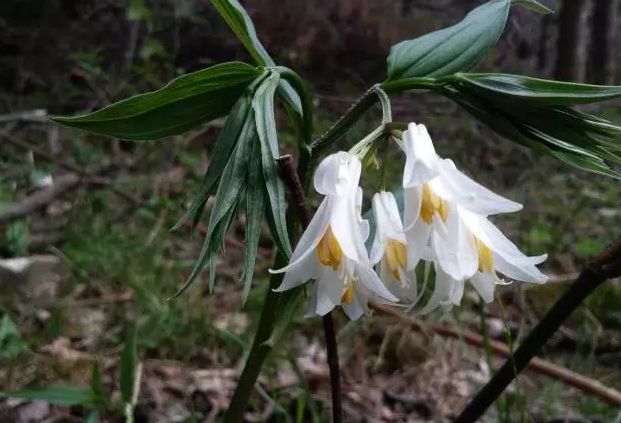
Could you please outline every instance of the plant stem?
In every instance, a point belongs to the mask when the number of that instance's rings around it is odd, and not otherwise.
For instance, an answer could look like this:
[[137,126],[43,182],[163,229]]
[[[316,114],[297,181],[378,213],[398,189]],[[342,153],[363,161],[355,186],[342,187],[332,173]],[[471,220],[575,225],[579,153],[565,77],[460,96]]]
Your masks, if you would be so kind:
[[[330,379],[333,410],[333,423],[342,423],[342,401],[339,364],[337,343],[333,320],[331,311],[322,317],[324,330]],[[283,174],[283,178],[288,188],[299,215],[302,226],[304,230],[309,226],[311,219],[311,213],[306,203],[305,190],[301,181],[293,166],[293,161],[291,155],[285,155],[278,160]]]
[[[272,349],[272,345],[268,341],[272,334],[274,324],[278,314],[280,299],[280,293],[272,291],[281,284],[284,274],[273,274],[270,279],[259,323],[252,347],[239,380],[232,399],[225,414],[223,423],[237,423],[242,420],[249,398],[253,390],[260,371],[265,360]],[[288,259],[279,251],[277,251],[273,267],[276,269],[286,266]]]
[[[280,315],[282,294],[272,291],[281,284],[284,274],[272,274],[264,302],[259,323],[253,344],[231,401],[224,417],[223,423],[237,423],[241,421],[249,399],[264,362],[274,346],[269,341],[272,335],[276,318]],[[300,165],[296,174],[291,162],[289,165],[293,178],[301,184],[303,180],[307,186],[312,162],[310,150],[301,146],[300,153]],[[288,258],[278,250],[273,266],[274,270],[283,267],[288,263]],[[299,217],[305,228],[310,219],[310,212],[307,217]],[[302,198],[305,198],[305,185],[301,186]],[[292,161],[291,156],[285,156],[286,160]],[[288,176],[285,181],[292,178]],[[305,204],[304,209],[308,210]],[[286,167],[282,170],[287,171]]]
[[376,93],[376,86],[373,86],[363,93],[356,101],[327,131],[310,144],[312,151],[315,156],[320,155],[324,150],[344,136],[347,131],[357,122],[360,117],[374,105],[378,101],[378,97]]
[[505,389],[517,376],[566,319],[582,302],[586,297],[607,279],[619,276],[621,272],[621,236],[595,259],[589,262],[578,278],[553,306],[544,317],[528,335],[517,349],[513,356],[506,360],[504,364],[488,383],[484,386],[456,419],[453,423],[473,423],[478,420],[491,404],[502,394]]
[[443,83],[444,81],[432,78],[418,77],[413,78],[404,78],[392,81],[387,81],[380,84],[380,88],[387,94],[394,93],[399,93],[412,90],[433,90],[438,88],[439,84]]
[[342,423],[342,400],[340,374],[338,354],[337,343],[332,315],[332,311],[322,317],[324,330],[327,354],[327,358],[330,375],[331,392],[333,412],[333,423]]

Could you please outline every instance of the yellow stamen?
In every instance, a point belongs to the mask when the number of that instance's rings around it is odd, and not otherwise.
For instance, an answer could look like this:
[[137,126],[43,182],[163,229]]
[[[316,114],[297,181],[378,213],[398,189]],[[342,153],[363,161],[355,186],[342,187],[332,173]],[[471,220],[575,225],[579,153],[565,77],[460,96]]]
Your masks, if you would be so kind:
[[401,281],[401,278],[399,274],[399,268],[405,268],[407,262],[406,245],[400,242],[390,239],[389,239],[387,243],[385,254],[386,262],[393,275],[397,280]]
[[422,198],[420,216],[427,224],[431,224],[436,211],[445,222],[448,216],[448,205],[447,201],[437,196],[427,184],[423,184]]
[[353,299],[354,291],[354,285],[353,281],[352,281],[347,284],[347,285],[346,289],[341,298],[341,301],[347,304],[350,304]]
[[323,265],[332,267],[336,271],[339,267],[341,263],[343,254],[340,246],[330,226],[328,226],[327,230],[317,245],[316,250],[320,261]]
[[492,252],[481,240],[474,236],[474,241],[478,251],[478,272],[494,272],[493,257]]

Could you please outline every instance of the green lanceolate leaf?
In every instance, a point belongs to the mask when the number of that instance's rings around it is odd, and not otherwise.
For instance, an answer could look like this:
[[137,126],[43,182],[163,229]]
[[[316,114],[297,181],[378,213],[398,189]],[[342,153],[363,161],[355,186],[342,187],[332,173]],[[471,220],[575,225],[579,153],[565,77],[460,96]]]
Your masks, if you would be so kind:
[[104,386],[102,381],[101,374],[97,361],[94,361],[93,364],[91,375],[90,387],[93,393],[99,398],[100,398],[102,403],[107,402],[107,397]]
[[572,104],[587,104],[621,97],[621,86],[601,86],[548,80],[508,74],[458,74],[454,77],[456,82],[469,86],[476,92],[502,96],[517,100],[527,100],[532,107],[534,102],[545,104],[563,105]]
[[280,250],[287,256],[291,256],[291,250],[285,212],[286,208],[285,186],[279,175],[277,160],[279,156],[279,150],[274,113],[274,104],[273,100],[274,86],[272,79],[272,85],[267,85],[261,96],[256,96],[253,105],[256,112],[256,122],[261,148],[261,157],[263,174],[268,195],[270,212],[273,222],[272,236]]
[[279,150],[274,112],[274,93],[279,81],[278,75],[274,73],[257,91],[253,103],[257,131],[261,145],[261,157],[264,179],[269,198],[270,215],[273,219],[273,225],[269,226],[277,247],[288,256],[292,254],[290,245],[285,212],[286,206],[285,190],[283,182],[278,173],[278,166],[276,161],[279,156]]
[[[267,67],[276,66],[274,61],[260,41],[253,23],[249,15],[240,3],[236,0],[212,0],[212,2],[220,14],[257,63],[262,66]],[[302,103],[298,94],[288,81],[282,80],[279,83],[278,92],[285,102],[289,114],[296,125],[299,126],[303,125],[303,112]]]
[[210,268],[215,271],[215,263],[212,257],[224,243],[224,238],[234,215],[240,198],[245,188],[246,174],[253,143],[258,142],[254,120],[254,112],[250,108],[244,123],[234,150],[227,163],[220,178],[206,236],[199,256],[188,279],[170,299],[176,298],[188,289],[197,279],[206,264],[210,261]]
[[289,82],[281,79],[279,82],[278,91],[279,96],[283,99],[288,115],[297,128],[304,128],[304,122],[302,102],[299,95]]
[[262,173],[260,142],[255,142],[248,167],[246,197],[246,211],[245,244],[244,263],[241,280],[244,282],[244,288],[242,294],[242,305],[244,305],[250,291],[259,243],[261,228],[266,206],[267,200]]
[[261,75],[262,69],[238,62],[230,62],[213,66],[175,79],[159,90],[149,93],[138,95],[118,102],[88,115],[73,117],[52,117],[51,119],[60,124],[104,135],[132,141],[153,140],[182,133],[227,114],[251,81]]
[[388,79],[393,80],[410,77],[441,77],[468,70],[476,66],[493,47],[499,38],[504,28],[511,4],[510,0],[492,0],[474,9],[460,22],[450,27],[427,34],[418,38],[401,42],[393,46],[388,57]]
[[275,66],[274,62],[258,38],[255,27],[250,17],[240,3],[236,0],[212,0],[212,2],[220,14],[237,37],[241,41],[257,63],[263,66]]
[[553,11],[541,3],[534,0],[512,0],[512,5],[519,5],[531,10],[544,14],[548,14],[553,13]]
[[205,205],[209,197],[215,189],[222,173],[228,161],[235,146],[251,106],[251,93],[247,93],[241,96],[229,114],[223,128],[217,138],[214,149],[211,155],[209,165],[206,171],[198,193],[195,196],[188,209],[183,216],[174,226],[171,230],[175,230],[182,226],[185,221],[189,219],[193,220],[194,225],[198,224],[203,214]]
[[[618,174],[609,168],[597,153],[602,154],[597,145],[585,148],[577,144],[587,145],[588,139],[583,138],[578,141],[575,134],[570,138],[562,139],[556,137],[563,135],[552,121],[546,125],[552,126],[537,126],[535,121],[520,116],[510,116],[507,111],[512,109],[505,104],[497,102],[490,105],[484,100],[475,96],[467,96],[448,89],[445,94],[466,109],[471,115],[496,132],[506,138],[521,145],[548,155],[560,160],[574,167],[600,174],[619,178]],[[540,114],[546,111],[538,110]]]
[[88,415],[86,419],[85,418],[85,423],[97,423],[99,420],[99,416],[100,412],[99,409],[93,409]]
[[237,211],[245,194],[241,192],[237,203],[229,211],[219,223],[217,228],[214,230],[214,234],[211,238],[208,247],[207,257],[209,257],[210,274],[209,285],[209,289],[210,293],[213,292],[213,288],[215,284],[217,265],[217,255],[224,249],[224,240],[227,233],[237,215]]
[[[519,136],[509,135],[508,137],[532,148],[539,149],[553,156],[582,169],[596,170],[601,174],[616,175],[605,163],[604,159],[620,163],[621,159],[618,154],[621,147],[616,141],[621,132],[621,128],[601,118],[574,110],[566,104],[593,102],[621,96],[621,87],[601,87],[517,77],[509,75],[496,75],[471,78],[457,75],[455,79],[460,82],[442,89],[467,108],[474,107],[480,109],[475,113],[486,115],[481,120],[487,125],[501,133],[508,127],[516,128]],[[574,160],[566,160],[573,156]]]
[[28,389],[10,392],[0,392],[0,396],[12,398],[19,398],[37,401],[43,401],[52,404],[62,406],[72,406],[76,405],[91,406],[99,404],[100,398],[96,396],[90,388],[69,386],[59,385],[38,389]]
[[207,238],[211,238],[215,225],[227,215],[230,209],[235,206],[245,185],[248,166],[251,159],[250,155],[253,150],[253,143],[258,142],[254,122],[254,113],[250,112],[240,134],[238,142],[232,155],[224,169],[218,187],[214,201],[214,205],[211,214],[207,234]]
[[135,323],[130,323],[127,328],[120,364],[119,375],[122,402],[129,405],[132,401],[138,361],[137,338],[137,329]]

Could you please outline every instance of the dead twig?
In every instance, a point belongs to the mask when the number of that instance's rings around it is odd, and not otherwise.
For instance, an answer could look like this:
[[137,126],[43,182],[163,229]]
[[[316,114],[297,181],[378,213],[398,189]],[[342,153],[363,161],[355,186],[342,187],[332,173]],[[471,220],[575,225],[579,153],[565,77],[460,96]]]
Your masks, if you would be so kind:
[[[528,364],[529,369],[536,372],[559,380],[585,392],[599,397],[613,405],[617,406],[621,406],[621,392],[605,385],[596,380],[580,374],[566,368],[537,357],[534,357]],[[472,345],[483,348],[485,345],[485,341],[482,336],[469,331],[459,331],[440,324],[431,324],[430,329],[442,336],[457,339],[462,339]],[[402,321],[409,323],[413,328],[420,329],[420,323],[413,318],[406,315],[393,307],[377,303],[372,303],[373,307],[380,311],[395,317]],[[507,358],[511,356],[510,348],[505,344],[497,341],[489,340],[488,344],[491,351],[500,356]]]
[[6,222],[26,216],[35,212],[43,208],[56,198],[68,191],[80,185],[81,179],[78,175],[72,174],[68,174],[56,178],[52,185],[45,189],[37,191],[31,195],[0,209],[0,223]]
[[[114,181],[98,178],[92,171],[88,171],[74,164],[61,160],[57,157],[38,147],[17,138],[6,131],[0,131],[0,138],[4,139],[9,143],[15,146],[31,152],[36,155],[49,161],[63,168],[71,171],[81,176],[86,180],[100,186],[109,188],[115,194],[129,202],[136,207],[147,207],[147,202],[142,199],[124,191],[118,188],[113,185]],[[225,241],[228,245],[239,248],[244,248],[245,244],[241,241],[227,235]],[[203,235],[207,235],[207,228],[203,225],[198,225],[196,230]],[[271,254],[271,250],[266,248],[259,248],[259,253],[263,255],[267,255]],[[187,229],[192,229],[192,223],[187,221],[181,226]]]
[[22,111],[1,115],[0,116],[0,123],[20,121],[42,123],[48,123],[47,114],[47,110],[43,109],[33,109],[35,110]]

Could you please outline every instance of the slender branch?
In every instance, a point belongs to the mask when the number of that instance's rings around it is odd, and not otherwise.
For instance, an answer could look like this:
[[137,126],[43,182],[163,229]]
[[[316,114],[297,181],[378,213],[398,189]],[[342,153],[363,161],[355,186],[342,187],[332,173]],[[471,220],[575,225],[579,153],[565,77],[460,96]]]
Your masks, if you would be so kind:
[[382,89],[380,85],[375,85],[375,93],[380,101],[382,108],[382,123],[385,124],[393,121],[392,114],[392,110],[390,100],[386,92]]
[[341,384],[339,364],[338,352],[332,312],[329,312],[322,317],[326,344],[328,367],[329,367],[331,390],[332,405],[333,411],[333,423],[341,423],[343,414],[342,407],[342,401]]
[[528,364],[566,319],[582,302],[588,295],[609,278],[616,277],[621,273],[621,236],[595,259],[590,261],[574,283],[554,305],[539,323],[528,335],[517,349],[511,359],[507,360],[494,376],[480,391],[456,419],[453,423],[474,423],[503,392],[506,388]]
[[311,219],[311,213],[306,203],[306,198],[303,185],[300,179],[293,163],[293,159],[291,155],[285,155],[277,159],[282,173],[283,179],[288,188],[297,211],[299,214],[299,218],[304,230],[309,226]]
[[[569,369],[538,357],[534,357],[528,364],[529,369],[536,372],[559,380],[585,392],[600,397],[609,403],[614,406],[621,406],[621,392],[608,386],[604,385],[600,382],[575,372]],[[479,347],[484,348],[485,344],[485,340],[481,335],[468,331],[459,331],[441,324],[431,324],[428,328],[439,335],[465,341],[469,344]],[[391,306],[375,302],[371,304],[375,309],[395,317],[401,321],[408,323],[414,328],[418,330],[423,330],[423,326],[418,321],[399,310]],[[508,345],[497,341],[489,340],[488,345],[491,351],[500,356],[510,359],[512,352]]]
[[[341,423],[342,419],[342,403],[341,386],[338,353],[336,336],[331,311],[322,317],[326,344],[328,365],[330,373],[330,377],[333,411],[333,423]],[[311,219],[311,213],[306,203],[306,199],[303,185],[298,176],[295,170],[292,157],[289,155],[285,155],[278,160],[283,176],[283,178],[289,189],[293,201],[299,214],[303,229],[305,229],[309,226]]]
[[0,207],[0,223],[11,221],[31,214],[43,208],[55,199],[70,190],[80,185],[81,181],[80,177],[74,174],[67,174],[54,179],[52,185],[4,207]]
[[[83,177],[90,177],[92,176],[91,172],[72,163],[61,160],[48,152],[38,147],[13,136],[6,131],[0,131],[0,138],[3,138],[6,142],[23,149],[29,151],[38,156],[65,169],[72,171]],[[113,186],[110,186],[110,190],[119,196],[136,206],[142,206],[144,202],[139,198],[133,195]]]
[[376,93],[376,87],[374,86],[363,93],[357,100],[327,131],[314,141],[312,142],[311,147],[314,154],[318,155],[331,145],[343,137],[348,130],[361,118],[363,114],[369,110],[379,99]]

